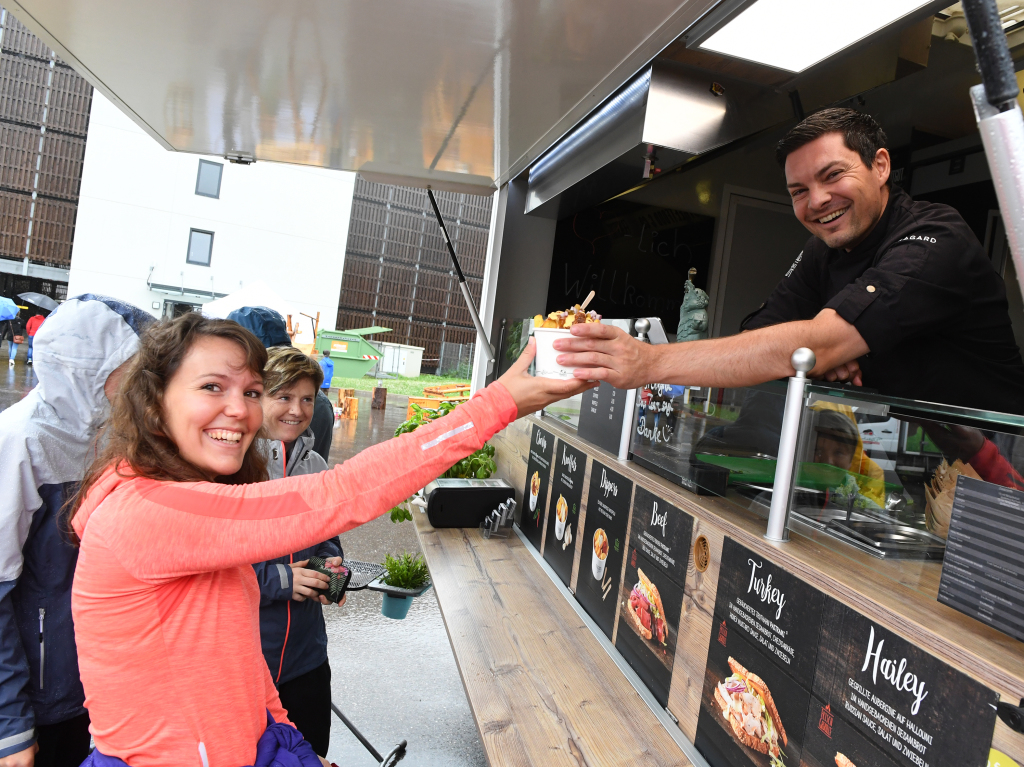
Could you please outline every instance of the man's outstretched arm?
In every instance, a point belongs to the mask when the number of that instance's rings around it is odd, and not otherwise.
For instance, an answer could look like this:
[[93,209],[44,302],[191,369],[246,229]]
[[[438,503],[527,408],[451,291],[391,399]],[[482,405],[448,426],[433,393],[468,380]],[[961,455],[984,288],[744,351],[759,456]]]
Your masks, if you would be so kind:
[[727,337],[675,344],[650,345],[641,343],[616,327],[603,324],[582,324],[572,327],[572,338],[556,340],[557,361],[565,367],[578,368],[575,376],[586,379],[606,381],[619,389],[635,388],[651,382],[737,388],[794,375],[789,359],[796,348],[809,347],[816,353],[816,365],[810,376],[861,382],[856,360],[868,352],[869,348],[857,329],[831,309],[824,309],[812,320],[788,322]]

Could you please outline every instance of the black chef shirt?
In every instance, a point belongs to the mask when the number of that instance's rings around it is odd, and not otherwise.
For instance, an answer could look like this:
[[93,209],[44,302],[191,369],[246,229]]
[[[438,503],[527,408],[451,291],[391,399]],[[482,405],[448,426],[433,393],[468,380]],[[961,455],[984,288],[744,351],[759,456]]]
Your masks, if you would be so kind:
[[754,329],[788,321],[813,319],[823,308],[831,308],[858,330],[871,351],[860,360],[864,385],[887,395],[1024,415],[1024,364],[1012,333],[1004,284],[971,229],[951,206],[915,201],[899,188],[893,187],[884,214],[864,242],[851,251],[830,248],[813,236],[760,310],[745,319],[741,329]]

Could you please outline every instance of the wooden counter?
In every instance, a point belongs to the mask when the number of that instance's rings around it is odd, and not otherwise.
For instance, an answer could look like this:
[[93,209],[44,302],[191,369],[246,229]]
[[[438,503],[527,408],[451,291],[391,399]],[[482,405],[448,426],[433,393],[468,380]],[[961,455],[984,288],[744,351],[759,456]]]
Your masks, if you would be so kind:
[[[763,538],[766,521],[720,498],[695,495],[630,462],[620,462],[613,455],[579,439],[574,431],[549,418],[533,416],[518,421],[493,438],[499,475],[513,484],[522,509],[531,429],[534,423],[694,517],[693,539],[704,535],[710,544],[711,564],[702,574],[694,567],[692,547],[688,561],[684,598],[668,706],[689,739],[695,737],[712,624],[723,541],[726,536],[761,555],[830,596],[877,622],[999,693],[1002,699],[1016,704],[1024,695],[1024,644],[936,601],[942,563],[934,562],[880,560],[829,539],[821,542],[795,532],[788,543],[774,544]],[[997,719],[992,745],[1024,765],[1024,737]],[[590,478],[588,465],[582,507],[585,513]],[[576,540],[577,563],[583,536]],[[547,510],[547,498],[540,499]]]
[[558,767],[641,765],[683,767],[691,763],[518,537],[484,539],[477,529],[434,529],[422,513],[414,513],[414,520],[452,647],[485,751],[492,767],[540,765]]

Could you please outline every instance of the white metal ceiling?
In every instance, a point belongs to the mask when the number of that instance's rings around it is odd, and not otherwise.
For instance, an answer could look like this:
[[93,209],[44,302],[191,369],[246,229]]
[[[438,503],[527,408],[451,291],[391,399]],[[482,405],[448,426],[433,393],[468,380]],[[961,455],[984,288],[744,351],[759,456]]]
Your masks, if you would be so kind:
[[218,155],[245,151],[256,158],[491,187],[514,176],[691,24],[714,0],[386,0],[10,0],[7,7],[153,136],[174,150]]

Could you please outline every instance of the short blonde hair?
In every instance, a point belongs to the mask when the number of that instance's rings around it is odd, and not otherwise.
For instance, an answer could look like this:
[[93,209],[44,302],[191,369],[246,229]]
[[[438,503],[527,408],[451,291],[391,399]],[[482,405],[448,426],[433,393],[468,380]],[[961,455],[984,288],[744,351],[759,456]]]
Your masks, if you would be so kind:
[[268,350],[268,361],[264,370],[265,382],[265,393],[271,395],[275,394],[280,390],[292,387],[299,381],[305,378],[311,379],[315,390],[320,388],[324,377],[323,370],[315,360],[293,347],[274,347]]

